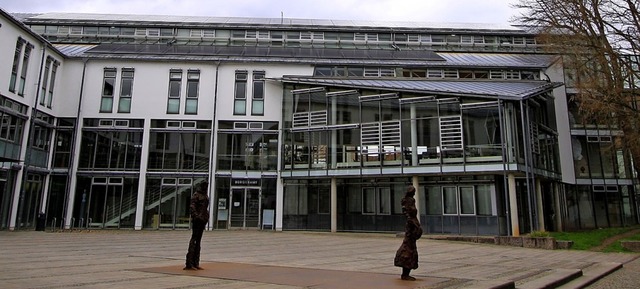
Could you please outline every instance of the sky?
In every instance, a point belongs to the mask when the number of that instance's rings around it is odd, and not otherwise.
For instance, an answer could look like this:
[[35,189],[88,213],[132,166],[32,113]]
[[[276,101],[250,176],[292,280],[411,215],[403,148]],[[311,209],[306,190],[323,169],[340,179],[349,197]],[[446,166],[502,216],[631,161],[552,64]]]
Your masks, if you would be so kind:
[[127,14],[194,16],[290,18],[348,20],[437,22],[488,23],[508,24],[512,18],[519,13],[509,6],[516,0],[283,0],[279,1],[273,0],[0,0],[0,8],[10,13],[25,12],[63,12],[86,13]]

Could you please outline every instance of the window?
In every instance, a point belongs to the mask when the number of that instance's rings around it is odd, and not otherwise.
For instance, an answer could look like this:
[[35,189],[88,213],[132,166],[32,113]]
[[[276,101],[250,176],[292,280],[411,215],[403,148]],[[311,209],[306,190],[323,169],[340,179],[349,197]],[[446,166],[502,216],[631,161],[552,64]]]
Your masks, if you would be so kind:
[[52,61],[51,57],[47,57],[47,58],[43,75],[41,90],[39,97],[39,101],[40,105],[45,105],[45,100],[47,92],[48,79],[50,70],[51,68]]
[[15,88],[17,80],[17,78],[20,62],[20,57],[22,53],[22,49],[24,45],[24,40],[20,38],[17,41],[14,56],[12,68],[11,73],[11,77],[9,87],[9,91],[14,92],[15,92]]
[[443,195],[443,212],[445,215],[449,215],[453,214],[456,215],[458,214],[457,197],[457,188],[455,187],[443,187],[442,193]]
[[118,113],[129,113],[131,109],[131,103],[133,83],[134,73],[134,68],[123,68],[122,71],[121,81],[120,94],[118,109]]
[[252,115],[264,115],[264,108],[265,80],[264,82],[265,72],[263,71],[253,71],[253,85],[252,108]]
[[471,186],[467,187],[459,187],[460,212],[461,215],[475,215],[475,199],[474,188]]
[[169,90],[167,110],[167,113],[171,114],[175,114],[179,113],[181,92],[182,74],[182,69],[170,69]]
[[116,68],[105,68],[103,74],[103,86],[101,102],[100,107],[100,112],[112,112],[113,106],[113,99],[114,95],[115,83],[117,72]]
[[47,100],[47,107],[50,108],[52,107],[53,92],[54,92],[55,83],[57,71],[58,65],[59,67],[59,62],[58,62],[54,60],[51,72],[49,90]]
[[234,115],[246,115],[246,97],[247,75],[247,71],[236,71],[235,79],[234,104]]
[[26,82],[27,71],[28,67],[30,54],[32,49],[33,49],[33,45],[27,43],[24,53],[23,57],[21,74],[20,79],[20,83],[18,93],[18,95],[23,96]]
[[439,69],[428,69],[427,72],[427,77],[430,78],[443,78],[444,75],[443,70]]
[[362,189],[362,214],[369,215],[389,215],[391,212],[391,200],[390,202],[391,194],[389,188],[377,188],[370,187]]
[[199,86],[200,70],[189,70],[187,73],[187,91],[185,107],[185,114],[197,114],[198,102],[198,92]]

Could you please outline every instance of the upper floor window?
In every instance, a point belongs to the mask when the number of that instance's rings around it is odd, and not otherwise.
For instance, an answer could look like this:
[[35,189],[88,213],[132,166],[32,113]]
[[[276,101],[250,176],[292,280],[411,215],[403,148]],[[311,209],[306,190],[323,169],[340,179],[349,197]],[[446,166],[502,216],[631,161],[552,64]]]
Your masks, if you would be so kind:
[[182,74],[182,69],[171,69],[169,77],[169,89],[168,96],[167,113],[171,114],[175,114],[179,113],[180,105],[181,94]]
[[17,41],[14,56],[12,68],[11,73],[11,77],[9,87],[9,91],[14,92],[15,92],[15,90],[20,63],[22,51],[23,48],[25,43],[23,39],[19,38]]
[[31,50],[33,49],[33,45],[29,44],[27,44],[25,48],[24,54],[23,56],[21,73],[20,78],[20,82],[18,91],[18,95],[23,96],[24,96],[24,92],[26,83],[26,79],[29,61]]
[[42,84],[39,96],[39,101],[40,105],[44,106],[46,102],[47,90],[49,75],[50,72],[53,59],[51,57],[47,57],[43,74]]
[[248,73],[245,71],[236,71],[235,78],[234,104],[234,115],[246,115],[246,97],[247,79]]
[[187,73],[187,91],[185,107],[185,114],[197,114],[198,102],[198,94],[199,86],[200,70],[189,70]]
[[134,74],[134,68],[123,68],[122,70],[120,92],[118,110],[119,113],[129,113],[131,109],[131,104],[133,84]]
[[252,115],[264,115],[264,105],[265,83],[264,78],[266,73],[263,71],[253,71],[253,84],[252,107]]
[[115,85],[116,78],[117,72],[116,68],[105,68],[103,72],[103,85],[101,102],[100,107],[100,112],[112,112],[113,106],[113,101]]

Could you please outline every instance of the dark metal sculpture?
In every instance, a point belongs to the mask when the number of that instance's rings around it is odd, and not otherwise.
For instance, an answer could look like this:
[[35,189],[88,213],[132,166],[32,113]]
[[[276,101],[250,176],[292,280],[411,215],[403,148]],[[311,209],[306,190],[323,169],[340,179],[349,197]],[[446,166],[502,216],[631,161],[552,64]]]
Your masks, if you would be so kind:
[[194,193],[191,198],[190,207],[190,211],[192,226],[192,235],[189,243],[188,252],[186,256],[186,262],[184,270],[200,270],[204,269],[199,264],[200,259],[201,241],[204,230],[209,218],[209,199],[207,194],[208,186],[208,182],[204,181],[198,185]]
[[416,189],[412,186],[409,186],[406,193],[401,202],[403,211],[407,219],[405,226],[405,232],[402,244],[396,253],[394,260],[394,265],[402,268],[401,280],[413,281],[417,279],[409,275],[410,271],[418,268],[418,254],[416,245],[416,241],[420,238],[423,232],[419,221],[417,218],[417,213],[416,202],[414,198]]

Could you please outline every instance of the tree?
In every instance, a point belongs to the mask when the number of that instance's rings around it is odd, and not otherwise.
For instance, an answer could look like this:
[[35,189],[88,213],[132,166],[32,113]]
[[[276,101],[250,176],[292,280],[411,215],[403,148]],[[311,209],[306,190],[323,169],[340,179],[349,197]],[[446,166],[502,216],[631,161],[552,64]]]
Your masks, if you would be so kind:
[[564,68],[569,75],[567,84],[576,88],[577,92],[573,97],[578,104],[580,113],[592,122],[623,130],[623,144],[631,153],[637,171],[640,171],[640,113],[639,109],[640,77],[640,15],[639,8],[640,0],[521,0],[512,6],[520,10],[521,14],[513,19],[516,23],[535,30],[539,35],[538,40],[547,52],[561,55]]

